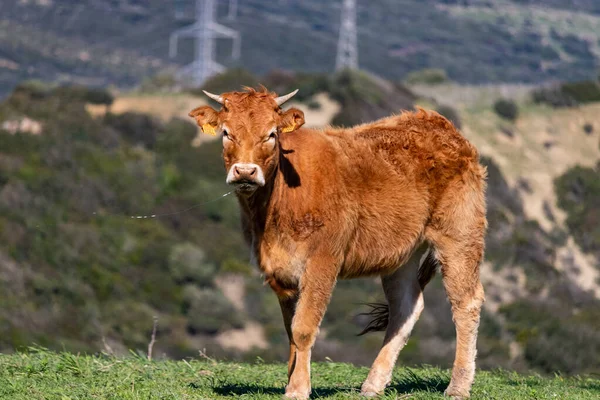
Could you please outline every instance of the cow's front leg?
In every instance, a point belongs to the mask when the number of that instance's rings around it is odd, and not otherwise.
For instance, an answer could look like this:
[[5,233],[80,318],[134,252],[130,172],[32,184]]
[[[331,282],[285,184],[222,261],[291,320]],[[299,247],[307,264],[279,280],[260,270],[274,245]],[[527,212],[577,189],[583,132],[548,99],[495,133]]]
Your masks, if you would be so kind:
[[290,368],[291,374],[286,390],[286,398],[307,399],[311,393],[310,376],[310,368],[311,350],[313,346],[323,317],[330,299],[337,277],[338,265],[332,257],[315,257],[308,261],[300,283],[299,299],[296,308],[291,327],[293,344],[296,351],[294,366]]

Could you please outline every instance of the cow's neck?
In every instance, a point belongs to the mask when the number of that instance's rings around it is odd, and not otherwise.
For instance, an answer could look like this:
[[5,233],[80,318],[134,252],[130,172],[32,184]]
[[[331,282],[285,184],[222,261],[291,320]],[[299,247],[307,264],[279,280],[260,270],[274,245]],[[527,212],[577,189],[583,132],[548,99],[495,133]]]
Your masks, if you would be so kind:
[[270,219],[270,215],[274,198],[275,188],[280,180],[277,173],[273,178],[268,180],[265,186],[258,189],[252,194],[248,196],[237,195],[239,201],[246,238],[250,240],[254,252],[259,244],[263,236]]

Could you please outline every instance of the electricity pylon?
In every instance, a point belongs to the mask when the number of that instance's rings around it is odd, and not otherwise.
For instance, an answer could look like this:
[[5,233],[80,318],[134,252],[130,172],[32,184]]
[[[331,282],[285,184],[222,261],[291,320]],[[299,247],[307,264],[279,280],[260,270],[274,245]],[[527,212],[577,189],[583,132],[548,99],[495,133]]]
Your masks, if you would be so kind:
[[356,22],[356,0],[344,0],[342,7],[340,26],[340,31],[337,50],[336,65],[336,70],[347,69],[358,69],[357,29]]
[[234,30],[216,22],[216,7],[215,0],[196,0],[196,20],[193,24],[173,32],[170,37],[169,52],[170,57],[175,57],[177,54],[177,46],[180,38],[190,37],[194,39],[194,61],[181,69],[178,74],[182,77],[191,77],[194,85],[199,86],[207,79],[212,76],[223,71],[225,67],[216,62],[216,56],[215,39],[220,38],[233,39],[232,59],[239,59],[241,52],[241,45],[240,34]]

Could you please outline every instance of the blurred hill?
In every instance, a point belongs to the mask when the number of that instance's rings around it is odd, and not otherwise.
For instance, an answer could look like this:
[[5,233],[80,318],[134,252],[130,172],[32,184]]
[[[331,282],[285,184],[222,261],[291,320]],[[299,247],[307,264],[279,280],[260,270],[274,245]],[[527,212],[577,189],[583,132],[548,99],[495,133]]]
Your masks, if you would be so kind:
[[[197,129],[174,108],[156,101],[161,95],[165,104],[187,105],[197,100],[195,91],[180,93],[141,92],[114,97],[108,92],[80,87],[58,87],[29,83],[19,85],[0,107],[0,351],[7,352],[35,343],[56,349],[91,352],[105,351],[119,354],[147,347],[154,317],[159,318],[155,354],[176,358],[196,354],[199,349],[220,358],[283,360],[288,349],[277,299],[262,283],[257,270],[248,265],[248,251],[240,235],[238,206],[233,196],[218,198],[230,190],[225,184],[219,141],[208,141],[194,148]],[[479,147],[488,170],[489,233],[482,275],[487,295],[481,326],[478,358],[480,367],[568,373],[598,373],[600,317],[600,188],[597,177],[600,173],[600,104],[591,88],[600,88],[595,80],[550,88],[498,86],[479,88],[447,84],[433,88],[422,84],[408,87],[373,78],[364,73],[346,72],[330,76],[273,71],[259,78],[240,70],[232,70],[207,82],[206,87],[215,92],[239,88],[241,76],[247,85],[260,81],[281,93],[300,86],[296,104],[311,112],[311,120],[346,125],[371,120],[418,104],[438,110],[449,118]],[[381,343],[381,334],[355,338],[364,323],[362,302],[382,301],[383,293],[376,278],[339,282],[314,352],[315,358],[370,364]],[[400,359],[404,364],[427,363],[447,367],[452,362],[455,336],[449,308],[439,276],[425,291],[426,309]],[[191,211],[155,219],[131,219],[132,215],[172,213],[195,206]]]
[[[360,66],[390,80],[403,80],[409,72],[427,68],[442,68],[451,79],[462,83],[571,81],[591,78],[596,72],[600,55],[600,3],[593,0],[383,0],[375,2],[358,2]],[[143,1],[131,0],[93,1],[88,0],[4,0],[0,6],[0,96],[4,95],[21,80],[34,78],[99,86],[109,84],[128,86],[138,83],[143,77],[188,63],[192,56],[192,43],[183,43],[179,57],[173,61],[167,58],[169,33],[190,21],[175,19],[175,2],[156,0]],[[239,64],[256,73],[265,73],[274,66],[295,71],[329,72],[333,70],[339,25],[340,1],[296,0],[246,0],[239,3],[239,15],[236,21],[220,20],[242,33],[242,58]],[[237,65],[230,59],[228,43],[219,44],[219,61],[231,67]],[[193,16],[192,0],[180,11],[185,16]],[[221,2],[219,15],[225,15],[227,2]]]

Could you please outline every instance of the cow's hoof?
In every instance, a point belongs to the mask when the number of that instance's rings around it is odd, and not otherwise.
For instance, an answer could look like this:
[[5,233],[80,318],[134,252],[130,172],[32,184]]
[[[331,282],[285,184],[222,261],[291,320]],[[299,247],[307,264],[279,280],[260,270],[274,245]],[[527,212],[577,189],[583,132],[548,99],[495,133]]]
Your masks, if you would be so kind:
[[361,391],[361,396],[365,397],[369,397],[370,398],[379,396],[379,394],[375,392],[371,391],[363,391],[365,390]]
[[286,399],[291,399],[302,400],[309,399],[310,394],[310,390],[286,389],[286,391],[284,397]]
[[454,400],[464,400],[469,398],[470,396],[470,391],[467,389],[462,389],[450,386],[445,390],[444,395],[453,399]]
[[309,395],[305,393],[293,392],[286,392],[285,396],[284,394],[284,399],[288,399],[303,400],[309,399]]
[[369,382],[365,382],[362,387],[361,390],[361,396],[366,397],[370,397],[370,398],[379,396],[384,391],[385,387],[385,384],[383,387],[376,385],[374,385]]

